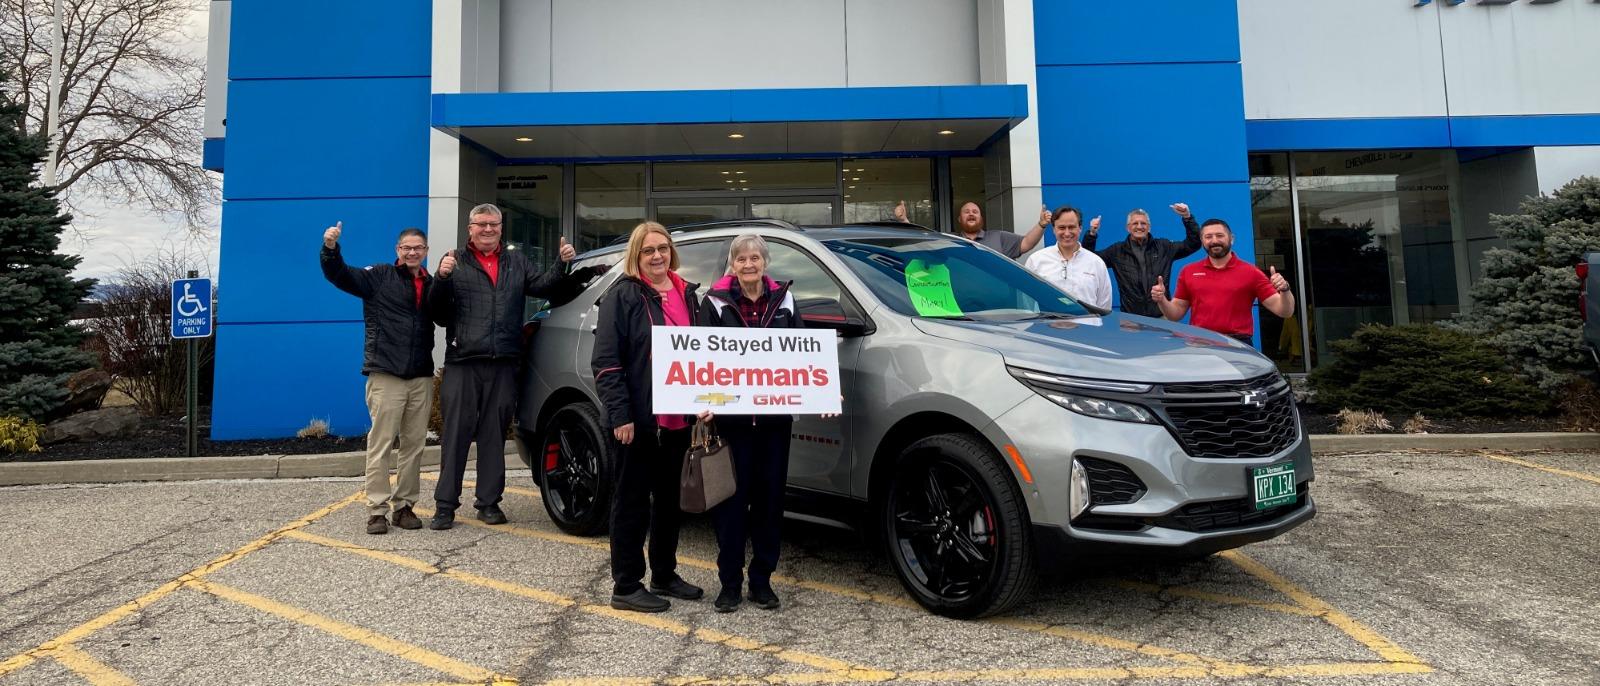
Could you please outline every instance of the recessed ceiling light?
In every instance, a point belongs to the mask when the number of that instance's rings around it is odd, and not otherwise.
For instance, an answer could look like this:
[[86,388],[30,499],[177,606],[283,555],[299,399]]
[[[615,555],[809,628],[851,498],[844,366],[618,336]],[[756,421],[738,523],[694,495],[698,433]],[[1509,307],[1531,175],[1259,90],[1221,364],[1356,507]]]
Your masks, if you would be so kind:
[[748,180],[744,179],[738,179],[739,183],[748,183]]
[[955,133],[953,130],[945,129],[938,132],[939,135],[952,135]]
[[851,185],[846,187],[849,189],[854,189],[857,187],[853,185]]
[[725,183],[730,183],[728,184],[734,183],[734,181],[730,179],[729,180],[725,180]]
[[865,170],[862,168],[856,168],[855,171],[858,172],[862,172]]
[[530,137],[518,137],[514,139],[518,142],[531,142],[534,140]]
[[741,139],[745,137],[743,133],[731,133],[726,136],[730,139]]
[[736,171],[735,174],[740,175],[746,174],[745,173],[745,171],[741,171]]
[[842,197],[847,198],[853,197],[849,194],[846,194]]
[[723,175],[729,175],[732,173],[729,171],[725,170],[720,172]]
[[851,180],[854,181],[860,181],[860,177],[852,177]]

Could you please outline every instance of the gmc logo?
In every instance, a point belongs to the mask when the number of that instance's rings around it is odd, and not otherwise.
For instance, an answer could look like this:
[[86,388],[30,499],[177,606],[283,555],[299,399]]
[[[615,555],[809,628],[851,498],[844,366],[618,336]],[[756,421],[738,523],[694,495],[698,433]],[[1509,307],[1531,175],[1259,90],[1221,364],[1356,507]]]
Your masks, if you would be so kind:
[[797,405],[802,402],[801,396],[797,394],[785,395],[758,395],[753,396],[753,403],[757,406],[782,406]]
[[[1478,0],[1477,5],[1504,5],[1513,4],[1519,0]],[[1469,0],[1444,0],[1444,4],[1451,7],[1467,3]],[[1553,4],[1561,0],[1528,0],[1529,4]],[[1433,0],[1415,0],[1414,7],[1420,7],[1433,4]],[[1590,0],[1593,2],[1600,2],[1600,0]]]

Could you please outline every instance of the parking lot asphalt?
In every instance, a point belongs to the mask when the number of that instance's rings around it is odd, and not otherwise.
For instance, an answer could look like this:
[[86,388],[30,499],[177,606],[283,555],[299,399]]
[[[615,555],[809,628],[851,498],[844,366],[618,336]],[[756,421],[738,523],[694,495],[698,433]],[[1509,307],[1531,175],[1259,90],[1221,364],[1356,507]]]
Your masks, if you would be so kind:
[[643,615],[610,610],[606,539],[567,537],[549,523],[525,472],[513,477],[506,504],[510,525],[490,527],[462,517],[453,531],[399,531],[368,537],[354,479],[270,480],[0,488],[0,684],[616,684],[869,683],[1600,684],[1600,455],[1576,453],[1403,452],[1318,456],[1317,519],[1277,539],[1192,562],[1081,560],[1045,569],[1031,599],[1003,617],[959,622],[928,615],[903,594],[886,561],[851,534],[791,521],[776,586],[783,609],[713,613],[715,546],[708,519],[692,519],[683,536],[680,573],[709,590],[703,602],[676,601],[667,614]]

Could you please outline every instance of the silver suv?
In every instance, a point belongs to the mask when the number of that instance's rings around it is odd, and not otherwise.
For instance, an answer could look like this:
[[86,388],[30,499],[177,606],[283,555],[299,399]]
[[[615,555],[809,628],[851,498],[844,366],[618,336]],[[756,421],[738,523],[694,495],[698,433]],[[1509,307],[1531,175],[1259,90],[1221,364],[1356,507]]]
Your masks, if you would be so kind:
[[[845,412],[837,418],[797,417],[792,434],[788,503],[791,517],[861,529],[880,542],[910,595],[933,612],[959,618],[1003,612],[1026,594],[1035,573],[1098,546],[1140,547],[1186,558],[1275,537],[1313,517],[1311,456],[1288,384],[1268,359],[1228,338],[1178,323],[1090,310],[1001,255],[961,238],[901,225],[798,227],[773,220],[745,220],[674,229],[684,279],[707,286],[723,273],[729,240],[742,233],[759,233],[769,242],[771,275],[794,282],[793,290],[806,326],[837,330]],[[622,271],[613,268],[576,299],[541,316],[522,394],[517,433],[551,519],[566,532],[589,536],[605,531],[617,457],[602,419],[589,365],[600,297]],[[621,260],[621,245],[580,255],[575,267]]]

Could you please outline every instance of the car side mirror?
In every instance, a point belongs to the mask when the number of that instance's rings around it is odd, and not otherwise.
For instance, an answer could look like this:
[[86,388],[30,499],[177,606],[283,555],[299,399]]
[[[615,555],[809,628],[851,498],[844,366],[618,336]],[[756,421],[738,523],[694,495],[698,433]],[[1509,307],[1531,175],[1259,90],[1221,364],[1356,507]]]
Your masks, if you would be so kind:
[[807,328],[835,330],[845,337],[858,337],[872,332],[870,323],[859,317],[849,316],[839,301],[831,298],[815,298],[802,300],[798,303],[801,320]]

